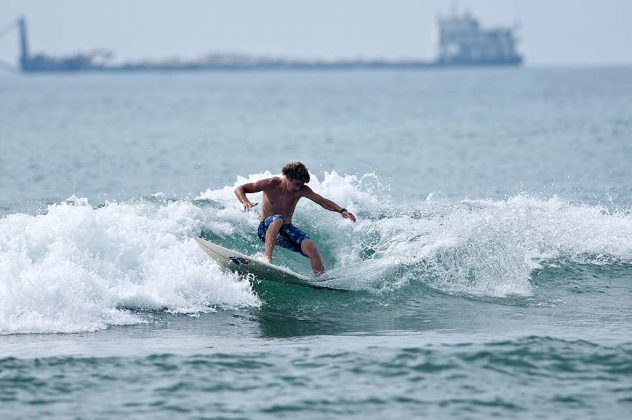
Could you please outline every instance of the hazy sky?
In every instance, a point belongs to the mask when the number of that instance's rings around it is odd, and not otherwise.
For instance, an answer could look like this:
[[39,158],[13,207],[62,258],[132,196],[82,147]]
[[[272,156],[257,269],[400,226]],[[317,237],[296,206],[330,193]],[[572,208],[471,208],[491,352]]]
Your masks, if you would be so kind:
[[[21,14],[28,18],[31,51],[62,54],[91,50],[100,47],[113,51],[117,59],[165,58],[174,55],[191,58],[215,51],[308,58],[352,58],[356,57],[432,59],[436,54],[433,31],[435,16],[439,13],[447,14],[455,3],[460,10],[468,9],[481,20],[484,26],[502,25],[509,26],[519,21],[519,48],[529,64],[597,64],[632,63],[632,0],[298,0],[58,0],[2,0],[0,8],[0,28]],[[0,61],[16,62],[18,53],[17,30],[0,36]]]

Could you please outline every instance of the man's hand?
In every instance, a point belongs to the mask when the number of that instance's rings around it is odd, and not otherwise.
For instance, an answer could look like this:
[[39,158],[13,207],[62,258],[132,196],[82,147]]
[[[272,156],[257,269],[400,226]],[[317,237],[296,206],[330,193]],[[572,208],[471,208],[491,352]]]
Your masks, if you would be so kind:
[[244,207],[244,212],[248,212],[251,208],[255,207],[258,203],[256,202],[252,202],[249,200],[247,200],[243,202],[242,203]]
[[354,222],[356,222],[356,217],[350,212],[346,210],[343,210],[341,214],[343,218],[349,219]]

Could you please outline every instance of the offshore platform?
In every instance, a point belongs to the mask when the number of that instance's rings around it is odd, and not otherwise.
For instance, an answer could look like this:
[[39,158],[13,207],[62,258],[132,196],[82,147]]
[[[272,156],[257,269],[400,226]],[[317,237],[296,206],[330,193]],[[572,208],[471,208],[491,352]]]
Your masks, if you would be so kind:
[[452,13],[449,17],[438,17],[436,23],[438,55],[434,61],[404,60],[310,60],[258,57],[248,55],[216,53],[192,60],[174,60],[129,62],[120,64],[111,64],[113,54],[105,50],[96,50],[92,52],[58,57],[42,54],[30,54],[26,18],[21,17],[17,20],[20,48],[19,64],[21,72],[85,72],[178,71],[211,70],[322,69],[403,69],[442,68],[462,66],[518,66],[524,61],[516,49],[515,29],[509,28],[499,28],[483,29],[475,18],[467,12],[463,14]]

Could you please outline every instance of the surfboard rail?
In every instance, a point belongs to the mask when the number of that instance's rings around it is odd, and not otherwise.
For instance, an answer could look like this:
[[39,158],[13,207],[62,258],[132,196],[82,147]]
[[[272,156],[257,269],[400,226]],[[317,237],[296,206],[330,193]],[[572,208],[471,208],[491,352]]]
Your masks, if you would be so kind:
[[196,236],[194,239],[197,243],[205,252],[210,257],[226,270],[233,272],[235,271],[242,275],[249,277],[254,276],[256,279],[273,281],[290,284],[295,284],[317,288],[330,288],[323,285],[319,285],[312,279],[308,277],[294,272],[286,268],[277,266],[216,244]]

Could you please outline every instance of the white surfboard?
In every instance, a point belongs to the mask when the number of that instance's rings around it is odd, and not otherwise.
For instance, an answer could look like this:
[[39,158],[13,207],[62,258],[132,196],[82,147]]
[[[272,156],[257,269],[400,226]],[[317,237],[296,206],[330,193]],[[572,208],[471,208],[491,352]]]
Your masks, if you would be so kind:
[[240,253],[202,239],[198,237],[193,237],[196,241],[205,252],[222,267],[231,271],[236,271],[240,274],[248,276],[253,276],[260,280],[269,280],[283,283],[296,284],[318,288],[329,288],[323,285],[319,285],[315,280],[282,267],[276,266],[271,264]]

